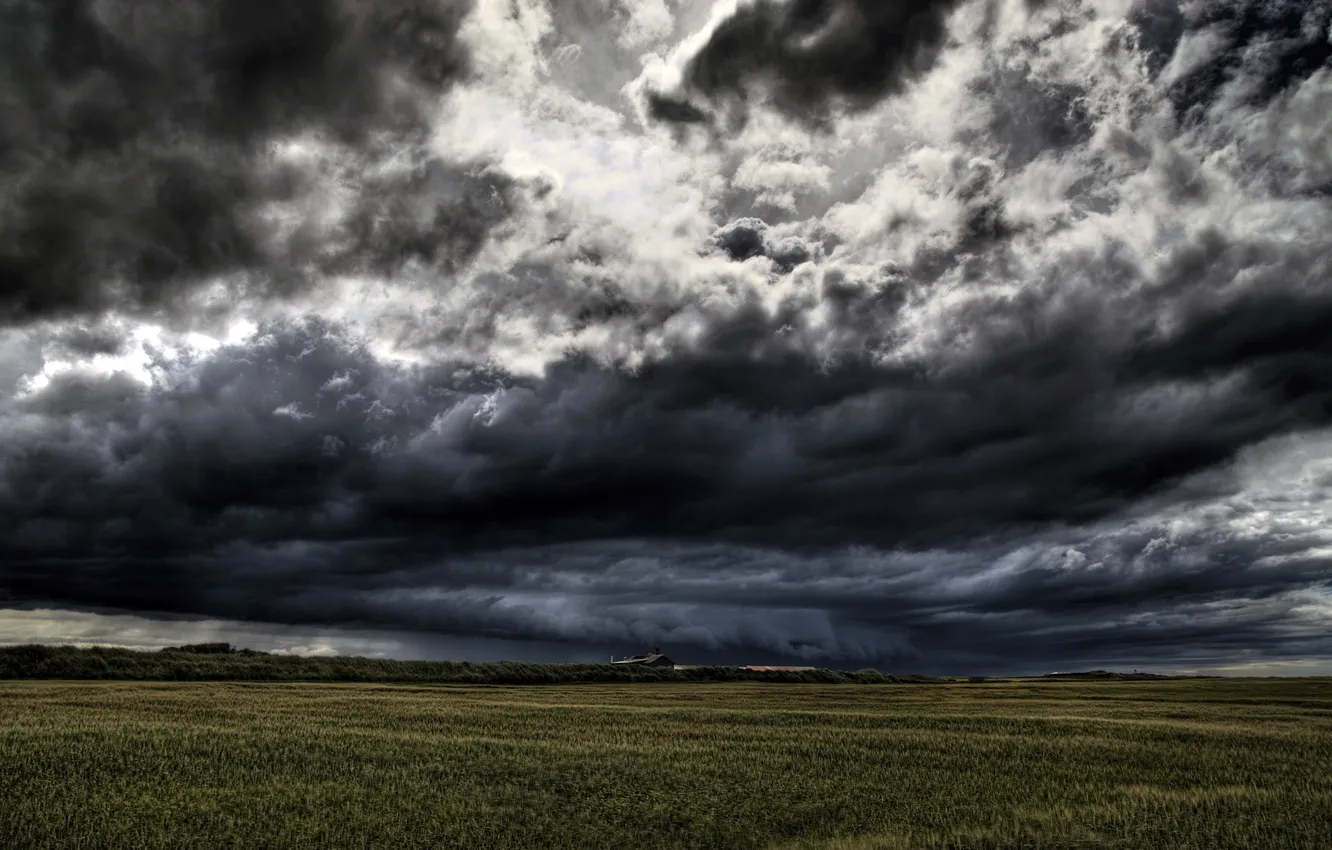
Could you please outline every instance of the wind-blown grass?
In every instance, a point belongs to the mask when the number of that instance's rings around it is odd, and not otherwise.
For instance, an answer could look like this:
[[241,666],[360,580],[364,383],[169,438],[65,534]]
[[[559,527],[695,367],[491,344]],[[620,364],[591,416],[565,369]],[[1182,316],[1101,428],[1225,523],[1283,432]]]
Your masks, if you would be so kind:
[[783,848],[787,850],[872,850],[879,848],[1118,847],[1122,848],[1332,848],[1332,682],[1322,680],[1197,680],[1154,682],[1039,682],[863,687],[748,683],[491,687],[316,684],[0,682],[0,847],[557,848]]

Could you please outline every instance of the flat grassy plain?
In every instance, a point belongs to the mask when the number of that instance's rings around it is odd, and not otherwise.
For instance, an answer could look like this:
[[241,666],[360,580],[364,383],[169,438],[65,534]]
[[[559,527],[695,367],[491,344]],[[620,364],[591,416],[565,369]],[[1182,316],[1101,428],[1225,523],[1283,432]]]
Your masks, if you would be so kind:
[[1022,680],[952,685],[652,684],[507,687],[328,684],[0,682],[0,848],[683,848],[849,850],[916,848],[1332,848],[1332,680],[1214,680],[1090,683]]

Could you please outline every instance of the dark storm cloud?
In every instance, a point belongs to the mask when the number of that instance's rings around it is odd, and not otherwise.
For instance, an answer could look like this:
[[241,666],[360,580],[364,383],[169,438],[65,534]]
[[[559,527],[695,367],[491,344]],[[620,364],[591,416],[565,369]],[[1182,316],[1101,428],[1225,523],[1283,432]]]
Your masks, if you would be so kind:
[[658,120],[696,122],[705,115],[687,100],[693,95],[726,108],[730,120],[742,120],[756,89],[767,96],[775,108],[798,120],[817,125],[827,122],[834,107],[865,108],[894,93],[931,67],[947,36],[946,19],[961,0],[903,0],[894,3],[875,0],[761,0],[741,5],[711,33],[707,43],[686,60],[683,99],[658,93],[649,95],[649,113]]
[[818,246],[796,236],[774,237],[765,221],[755,218],[744,218],[732,222],[718,229],[712,236],[714,244],[732,260],[743,261],[758,256],[768,257],[779,271],[788,272],[797,266],[812,259],[818,250]]
[[[820,368],[773,337],[771,323],[796,318],[739,312],[719,317],[697,349],[629,375],[571,359],[539,379],[453,366],[409,369],[382,364],[338,327],[315,321],[269,325],[249,345],[225,348],[148,390],[124,376],[66,373],[23,401],[27,424],[11,423],[0,458],[0,509],[11,519],[0,541],[0,586],[17,599],[302,624],[353,624],[447,634],[611,644],[667,636],[720,656],[750,650],[821,659],[901,659],[936,650],[961,657],[939,608],[1008,618],[1020,610],[1071,631],[1070,612],[1086,608],[1105,618],[1142,610],[1167,591],[1181,603],[1295,592],[1328,571],[1321,559],[1255,571],[1255,556],[1285,556],[1278,542],[1234,544],[1223,533],[1172,544],[1209,562],[1194,569],[1151,546],[1152,536],[1050,538],[1050,547],[1107,565],[1089,573],[1034,554],[1014,574],[949,597],[938,582],[967,575],[1037,535],[1119,514],[1178,480],[1294,424],[1289,409],[1243,380],[1229,390],[1189,394],[1178,375],[1159,387],[1118,380],[1108,344],[1120,328],[1078,310],[1037,320],[1068,325],[1023,344],[1010,305],[985,308],[990,338],[943,373],[852,360]],[[867,569],[840,555],[852,543],[871,552],[955,552],[903,568],[879,559]],[[846,280],[826,295],[851,318],[892,306]],[[1122,632],[1084,646],[1084,656],[1133,646]],[[1196,348],[1225,375],[1244,370],[1204,344]],[[567,611],[530,601],[538,594],[548,600],[583,595],[583,608]],[[1023,637],[999,630],[992,640],[1019,648]],[[714,556],[676,555],[689,546],[715,548]],[[612,554],[633,539],[645,543],[626,558]],[[1222,476],[1206,492],[1223,495],[1231,484]],[[1321,421],[1322,409],[1310,403],[1308,422]],[[1159,566],[1141,574],[1144,556]]]
[[1138,45],[1146,60],[1149,73],[1155,77],[1167,65],[1186,30],[1186,23],[1180,0],[1136,0],[1129,12],[1127,20],[1137,33]]
[[[707,123],[713,119],[695,100],[721,106],[729,122],[742,122],[755,96],[767,97],[772,107],[799,121],[824,126],[837,108],[863,109],[897,93],[932,66],[947,37],[947,18],[961,0],[915,0],[899,3],[847,0],[763,0],[742,6],[714,30],[705,45],[685,60],[681,93],[647,92],[647,114],[655,120],[680,124]],[[1182,117],[1209,106],[1227,86],[1241,102],[1265,102],[1330,63],[1332,47],[1327,35],[1332,24],[1332,5],[1325,0],[1222,0],[1188,4],[1175,0],[1138,0],[1126,16],[1150,74],[1157,75],[1167,66],[1183,38],[1204,33],[1221,43],[1215,54],[1193,65],[1169,83],[1169,97]],[[1085,134],[1087,122],[1073,84],[1048,82],[1042,97],[1032,98],[1012,88],[1030,84],[1019,68],[997,68],[977,85],[995,88],[996,132],[1020,144],[1011,155],[1029,161],[1027,151]],[[1080,4],[1031,3],[1032,8],[1054,7],[1056,23],[1085,12]],[[1036,124],[1035,133],[1018,137],[1005,123]],[[1025,46],[1037,46],[1041,37],[1036,34]]]
[[[1170,520],[1138,523],[1120,530],[1066,532],[1037,540],[1027,547],[971,550],[964,558],[934,557],[829,560],[799,567],[790,561],[778,580],[770,577],[751,605],[778,609],[798,602],[825,612],[847,632],[910,636],[911,651],[899,652],[897,667],[920,660],[947,658],[954,669],[1041,671],[1070,665],[1127,665],[1233,662],[1242,651],[1294,656],[1325,655],[1332,647],[1316,609],[1321,597],[1316,588],[1332,576],[1332,560],[1307,553],[1310,537],[1246,539],[1223,526],[1221,513],[1187,523],[1187,530],[1172,529]],[[1303,606],[1312,616],[1295,613]]]
[[647,96],[647,105],[648,115],[654,120],[680,124],[703,124],[709,120],[708,114],[692,104],[651,91]]
[[[1243,649],[1273,656],[1327,654],[1327,538],[1320,525],[1332,475],[1260,455],[1270,442],[1332,426],[1332,349],[1327,346],[1332,210],[1269,175],[1317,171],[1311,150],[1247,137],[1233,171],[1206,135],[1164,139],[1133,123],[1145,104],[1108,116],[1100,80],[1073,78],[1048,54],[1081,23],[1050,4],[1047,30],[988,52],[958,93],[976,119],[885,165],[868,190],[816,219],[764,220],[728,209],[684,235],[662,229],[646,252],[631,231],[558,209],[560,232],[502,268],[451,280],[443,301],[364,322],[426,365],[389,361],[353,327],[314,317],[267,322],[248,340],[203,355],[147,350],[153,384],[76,362],[8,398],[0,414],[0,595],[23,603],[105,607],[309,626],[339,625],[627,650],[660,642],[709,660],[782,658],[1004,670],[1050,664],[1216,663]],[[241,151],[237,173],[284,179],[300,199],[309,181],[352,181],[353,207],[332,233],[297,229],[278,252],[215,268],[285,270],[298,258],[324,271],[457,270],[511,211],[515,182],[414,150],[391,168],[358,169],[379,150],[340,123],[341,109],[314,107],[305,120],[356,153],[326,175],[257,164],[248,147],[306,125],[271,117],[239,137],[187,124],[207,150]],[[760,89],[784,112],[815,122],[897,91],[942,45],[944,4],[746,4],[690,62],[677,120],[744,105]],[[1168,98],[1136,70],[1144,52],[1163,75],[1179,39],[1167,10],[1143,3],[1137,43],[1115,34],[1099,59],[1128,59],[1133,98]],[[57,361],[136,353],[112,324],[57,328],[32,343]],[[141,233],[136,202],[101,230],[88,218],[69,219],[98,246]],[[1227,85],[1258,92],[1269,78],[1250,38]],[[369,112],[410,148],[419,115]],[[888,35],[888,18],[909,9],[926,17],[914,36]],[[506,349],[539,348],[537,369],[505,371]],[[174,225],[212,251],[207,225],[177,210]],[[808,173],[775,144],[763,151],[800,186]],[[1240,129],[1257,127],[1261,97],[1231,110]],[[1296,136],[1311,124],[1298,102],[1279,116]],[[22,344],[1,339],[23,371],[36,373]],[[117,152],[111,161],[156,169],[157,161]],[[166,298],[158,289],[129,293],[145,306]],[[1218,138],[1240,131],[1207,113]],[[167,144],[140,131],[122,143]],[[1325,470],[1326,444],[1306,464]],[[227,188],[226,166],[205,173]]]
[[[80,0],[6,0],[0,7],[0,317],[10,322],[60,314],[169,305],[185,290],[211,277],[242,274],[241,290],[261,294],[300,285],[307,267],[375,272],[387,265],[468,256],[491,215],[475,216],[474,202],[448,208],[437,202],[439,173],[447,169],[457,184],[480,179],[464,164],[428,163],[421,179],[359,181],[358,171],[423,139],[433,100],[466,70],[467,56],[456,37],[468,4],[457,0],[342,0],[247,2]],[[298,204],[323,180],[340,179],[354,190],[350,226],[326,235],[300,223],[286,236],[269,216],[271,204]],[[303,136],[337,148],[351,161],[338,174],[321,174],[274,157],[274,144]],[[428,208],[386,225],[369,225],[403,206]],[[492,179],[487,190],[463,189],[466,198],[506,186]]]
[[1186,117],[1211,106],[1222,91],[1230,88],[1236,101],[1254,103],[1268,101],[1332,62],[1332,41],[1328,40],[1332,19],[1332,4],[1325,0],[1228,0],[1221,2],[1187,4],[1182,15],[1171,11],[1165,3],[1142,3],[1132,21],[1143,33],[1141,41],[1153,68],[1164,65],[1185,34],[1205,33],[1216,39],[1221,49],[1171,82],[1168,95],[1179,113]]

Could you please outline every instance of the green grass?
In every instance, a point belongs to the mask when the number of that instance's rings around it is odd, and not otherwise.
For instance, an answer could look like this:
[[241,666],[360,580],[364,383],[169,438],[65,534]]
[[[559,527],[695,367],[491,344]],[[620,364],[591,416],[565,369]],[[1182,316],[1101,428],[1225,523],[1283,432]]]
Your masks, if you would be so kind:
[[321,684],[0,682],[0,847],[165,848],[758,848],[864,850],[879,848],[1121,847],[1126,848],[1332,848],[1332,680],[1184,680],[1156,682],[1007,682],[943,685],[654,684],[494,687]]

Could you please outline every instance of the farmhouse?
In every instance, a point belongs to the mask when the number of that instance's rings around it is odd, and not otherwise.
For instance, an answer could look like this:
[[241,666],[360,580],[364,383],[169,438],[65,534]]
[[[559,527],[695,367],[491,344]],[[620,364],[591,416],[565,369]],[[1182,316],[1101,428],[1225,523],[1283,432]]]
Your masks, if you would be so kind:
[[655,648],[650,652],[640,655],[612,661],[613,664],[659,667],[672,669],[676,666],[671,659],[661,653],[660,648]]

